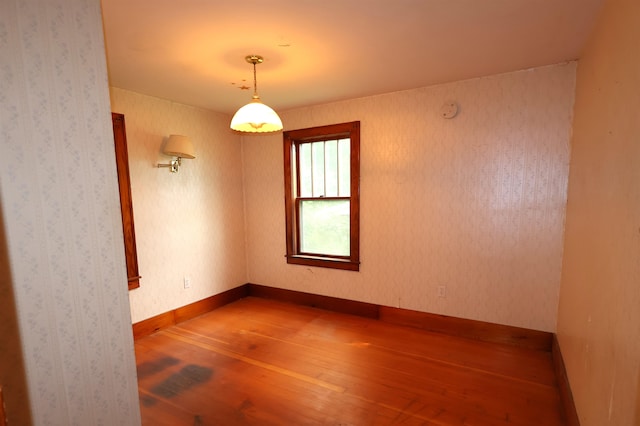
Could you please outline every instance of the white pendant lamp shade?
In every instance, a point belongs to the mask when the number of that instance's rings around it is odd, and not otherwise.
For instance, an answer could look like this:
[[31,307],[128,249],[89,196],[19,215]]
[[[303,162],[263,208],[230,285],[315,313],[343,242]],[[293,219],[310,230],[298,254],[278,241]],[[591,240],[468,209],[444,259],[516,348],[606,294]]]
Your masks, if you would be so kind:
[[256,55],[250,55],[244,59],[253,65],[254,77],[254,93],[252,101],[238,110],[233,117],[230,126],[232,130],[243,132],[256,133],[276,132],[283,129],[282,121],[274,110],[268,106],[262,103],[257,93],[256,64],[262,63],[264,59],[260,56]]
[[274,110],[268,106],[262,103],[257,96],[250,103],[240,108],[235,114],[232,119],[230,127],[234,130],[244,132],[274,132],[283,129],[282,121]]

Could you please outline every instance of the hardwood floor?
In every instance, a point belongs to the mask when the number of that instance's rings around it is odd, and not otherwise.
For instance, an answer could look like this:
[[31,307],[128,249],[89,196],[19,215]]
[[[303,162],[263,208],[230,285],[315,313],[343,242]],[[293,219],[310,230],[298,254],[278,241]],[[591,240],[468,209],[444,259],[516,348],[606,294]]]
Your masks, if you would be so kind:
[[550,353],[500,344],[475,341],[391,324],[380,321],[253,297],[249,297],[136,341],[135,345],[143,425],[488,425],[519,425],[546,426],[563,425],[561,404]]

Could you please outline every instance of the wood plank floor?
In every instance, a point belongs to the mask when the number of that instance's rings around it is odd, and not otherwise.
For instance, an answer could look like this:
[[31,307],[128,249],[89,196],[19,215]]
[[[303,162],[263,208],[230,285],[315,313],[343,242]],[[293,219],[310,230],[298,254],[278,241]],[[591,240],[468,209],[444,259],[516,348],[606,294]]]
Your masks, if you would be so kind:
[[384,322],[264,299],[248,297],[135,342],[143,425],[494,425],[554,426],[563,424],[560,401],[550,353],[470,340],[389,324]]

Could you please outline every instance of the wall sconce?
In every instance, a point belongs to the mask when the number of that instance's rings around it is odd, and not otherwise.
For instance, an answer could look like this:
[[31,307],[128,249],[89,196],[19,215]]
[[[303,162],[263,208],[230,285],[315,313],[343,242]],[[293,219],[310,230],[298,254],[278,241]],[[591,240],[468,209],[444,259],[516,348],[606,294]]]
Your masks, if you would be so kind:
[[164,148],[163,154],[170,156],[174,156],[177,157],[167,164],[157,164],[157,168],[166,167],[170,167],[170,171],[173,173],[177,173],[183,158],[191,159],[195,159],[195,153],[193,145],[188,137],[180,135],[170,135]]

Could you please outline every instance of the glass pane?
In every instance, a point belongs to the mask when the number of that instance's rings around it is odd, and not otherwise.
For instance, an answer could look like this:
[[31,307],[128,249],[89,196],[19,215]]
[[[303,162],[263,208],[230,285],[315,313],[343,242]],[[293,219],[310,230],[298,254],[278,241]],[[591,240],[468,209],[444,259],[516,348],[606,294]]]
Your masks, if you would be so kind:
[[315,142],[311,143],[313,172],[313,192],[312,196],[315,197],[325,196],[324,173],[324,142]]
[[311,161],[311,149],[310,144],[299,144],[299,154],[300,168],[299,172],[300,176],[300,196],[305,197],[312,197],[312,177],[311,170],[312,172]]
[[325,197],[333,197],[338,196],[338,144],[337,140],[325,141],[325,176],[326,190]]
[[313,201],[301,201],[300,206],[300,218],[301,252],[307,253],[344,256],[350,256],[350,200],[315,200]]
[[342,139],[338,141],[338,168],[339,196],[344,197],[350,196],[350,139]]

